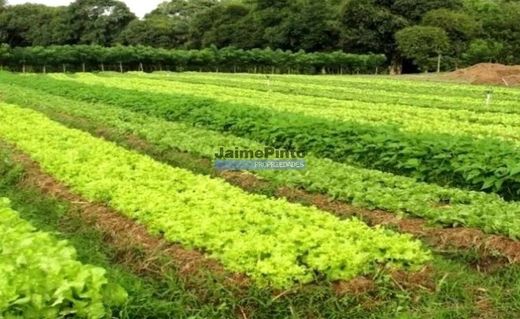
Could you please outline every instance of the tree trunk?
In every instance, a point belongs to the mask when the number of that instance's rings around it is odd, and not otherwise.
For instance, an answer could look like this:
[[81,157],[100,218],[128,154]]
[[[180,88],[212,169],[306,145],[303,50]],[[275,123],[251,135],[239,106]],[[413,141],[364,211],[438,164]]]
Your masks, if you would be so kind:
[[62,64],[62,67],[63,73],[66,73],[66,65],[64,64]]
[[393,75],[400,75],[402,72],[402,67],[400,63],[394,62],[390,67],[390,74]]
[[142,62],[139,62],[139,70],[140,72],[144,72],[144,70]]
[[391,58],[391,64],[389,68],[389,73],[392,75],[400,75],[402,72],[402,60],[400,56],[396,55]]
[[275,73],[275,69],[274,65],[271,69],[271,73],[274,74]]
[[379,67],[376,66],[375,73],[377,76],[379,72]]
[[85,73],[86,71],[86,67],[85,63],[82,63],[82,72]]
[[105,72],[105,70],[104,63],[102,63],[100,64],[101,68],[101,71],[104,72]]
[[440,73],[441,69],[441,64],[442,54],[440,53],[438,54],[437,67],[437,73]]
[[42,70],[45,75],[46,73],[46,65],[43,65],[43,66]]
[[123,66],[122,62],[119,62],[119,65],[120,73],[123,73],[124,69],[123,71]]
[[23,63],[22,68],[22,73],[26,73],[26,67],[25,63]]

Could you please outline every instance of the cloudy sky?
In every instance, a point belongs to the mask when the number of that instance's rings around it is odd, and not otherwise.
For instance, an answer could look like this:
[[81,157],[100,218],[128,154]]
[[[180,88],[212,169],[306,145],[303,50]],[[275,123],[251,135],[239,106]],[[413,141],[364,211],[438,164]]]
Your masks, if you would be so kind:
[[[165,0],[122,0],[123,3],[124,1],[127,5],[137,16],[142,17],[147,13],[155,9],[158,4]],[[33,3],[37,3],[54,6],[67,5],[73,1],[69,0],[7,0],[8,4],[19,4],[29,2]]]

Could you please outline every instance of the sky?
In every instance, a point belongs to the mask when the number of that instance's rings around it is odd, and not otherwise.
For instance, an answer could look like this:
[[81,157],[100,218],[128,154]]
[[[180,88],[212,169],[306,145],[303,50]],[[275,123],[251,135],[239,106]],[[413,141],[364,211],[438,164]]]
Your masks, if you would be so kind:
[[[122,0],[137,16],[142,17],[147,13],[155,9],[158,4],[165,0]],[[26,2],[44,4],[46,5],[53,6],[67,5],[74,1],[68,0],[7,0],[7,3],[12,5],[17,4],[28,3]]]

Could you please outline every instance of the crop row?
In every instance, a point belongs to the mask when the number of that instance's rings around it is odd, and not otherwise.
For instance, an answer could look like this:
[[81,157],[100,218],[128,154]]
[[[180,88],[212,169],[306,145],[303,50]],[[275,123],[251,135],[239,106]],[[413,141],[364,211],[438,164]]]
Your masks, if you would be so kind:
[[[270,110],[274,109],[278,111],[302,114],[318,118],[341,121],[352,121],[371,124],[382,122],[398,126],[402,131],[414,133],[442,133],[454,135],[468,135],[486,137],[495,137],[507,140],[518,141],[520,137],[520,117],[508,114],[492,113],[483,114],[464,110],[453,110],[429,109],[398,105],[352,101],[341,101],[290,94],[266,93],[241,88],[236,89],[208,84],[199,84],[195,85],[169,81],[152,81],[140,78],[124,77],[107,78],[90,75],[79,75],[72,77],[54,75],[58,79],[73,79],[81,83],[90,84],[99,84],[126,89],[136,89],[148,92],[190,94],[199,97],[211,98],[223,102],[248,104]],[[367,95],[365,90],[364,96],[378,96],[377,92]]]
[[[404,213],[425,218],[429,220],[451,226],[461,225],[481,228],[486,232],[503,234],[515,238],[520,238],[520,204],[513,202],[506,202],[495,195],[442,187],[435,185],[416,182],[412,179],[357,167],[308,156],[308,165],[306,171],[259,171],[255,173],[277,185],[283,186],[290,185],[304,188],[309,191],[320,192],[365,208],[380,208],[397,214]],[[229,149],[264,149],[265,145],[249,140],[180,123],[167,121],[106,104],[95,104],[72,100],[25,88],[0,83],[0,91],[3,98],[12,103],[19,103],[49,114],[65,114],[107,127],[115,128],[123,134],[131,134],[136,135],[165,150],[172,148],[212,159],[220,146]]]
[[[323,85],[320,80],[309,83],[292,80],[288,81],[286,77],[259,77],[253,78],[241,75],[233,77],[216,75],[181,74],[168,73],[154,74],[135,73],[132,75],[147,79],[167,80],[195,84],[202,84],[222,86],[267,92],[275,92],[279,93],[333,99],[336,103],[340,100],[374,103],[384,103],[402,106],[407,105],[424,108],[436,108],[446,110],[469,110],[477,112],[492,113],[498,112],[518,114],[517,104],[520,94],[511,96],[493,92],[489,105],[487,103],[487,93],[492,90],[482,86],[479,92],[468,96],[457,93],[454,97],[452,91],[456,89],[444,84],[437,84],[437,91],[423,90],[419,89],[407,90],[405,86],[401,89],[396,88],[389,90],[387,86],[377,85],[377,81],[372,81],[367,84],[354,81],[333,85]],[[450,90],[442,90],[442,87],[448,87]],[[366,94],[368,90],[374,94]]]
[[[316,85],[319,87],[334,87],[338,88],[349,87],[367,90],[374,90],[386,92],[397,92],[428,96],[435,96],[439,98],[473,98],[481,101],[485,92],[492,91],[494,97],[502,101],[514,101],[520,97],[520,91],[514,89],[497,86],[471,85],[467,84],[439,82],[440,81],[419,81],[412,79],[405,79],[397,77],[377,77],[364,75],[343,77],[333,76],[324,76],[312,77],[297,75],[281,75],[273,74],[268,76],[260,74],[205,73],[183,73],[157,72],[149,75],[160,77],[164,76],[186,78],[219,78],[225,81],[251,81],[259,83],[265,82],[267,77],[272,80],[272,84],[288,85]],[[144,73],[133,73],[142,75]]]
[[9,208],[9,200],[0,198],[0,314],[0,318],[63,318],[73,316],[79,318],[103,318],[107,314],[108,308],[107,303],[109,299],[116,301],[123,302],[127,294],[119,288],[111,289],[105,276],[105,269],[83,264],[76,260],[76,251],[65,241],[59,241],[48,233],[38,231],[30,224],[19,217],[18,213]]
[[520,156],[516,145],[493,139],[474,139],[470,137],[435,134],[407,134],[390,125],[367,125],[354,122],[337,122],[291,113],[272,110],[268,112],[264,109],[253,106],[221,102],[211,99],[179,94],[154,93],[146,92],[137,86],[137,90],[112,88],[108,90],[103,85],[87,85],[68,81],[54,80],[48,77],[37,77],[11,76],[10,81],[26,86],[44,90],[54,94],[89,101],[96,101],[128,108],[135,111],[164,118],[171,121],[181,121],[246,138],[278,148],[306,151],[322,158],[328,158],[338,162],[348,163],[406,176],[411,176],[417,180],[497,193],[507,199],[516,199],[520,197]]
[[0,108],[0,136],[15,144],[40,164],[42,169],[55,177],[89,200],[106,204],[144,225],[154,234],[162,234],[167,240],[203,250],[221,261],[228,269],[248,274],[260,284],[271,284],[277,287],[286,287],[298,282],[304,283],[325,277],[330,280],[350,279],[358,275],[373,273],[383,266],[394,268],[419,266],[430,258],[419,242],[383,229],[373,229],[358,220],[342,220],[313,208],[288,203],[284,200],[271,200],[263,196],[251,195],[220,180],[198,175],[157,162],[146,156],[126,150],[82,132],[65,128],[34,111],[4,104]]

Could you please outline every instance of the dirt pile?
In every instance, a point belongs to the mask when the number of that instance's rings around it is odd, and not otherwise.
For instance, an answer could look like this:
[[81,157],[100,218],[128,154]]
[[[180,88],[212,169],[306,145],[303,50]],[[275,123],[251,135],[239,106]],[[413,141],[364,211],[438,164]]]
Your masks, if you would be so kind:
[[459,80],[475,84],[489,84],[511,86],[520,85],[520,66],[509,66],[500,64],[486,63],[481,63],[467,68],[458,70],[448,74],[449,79]]

